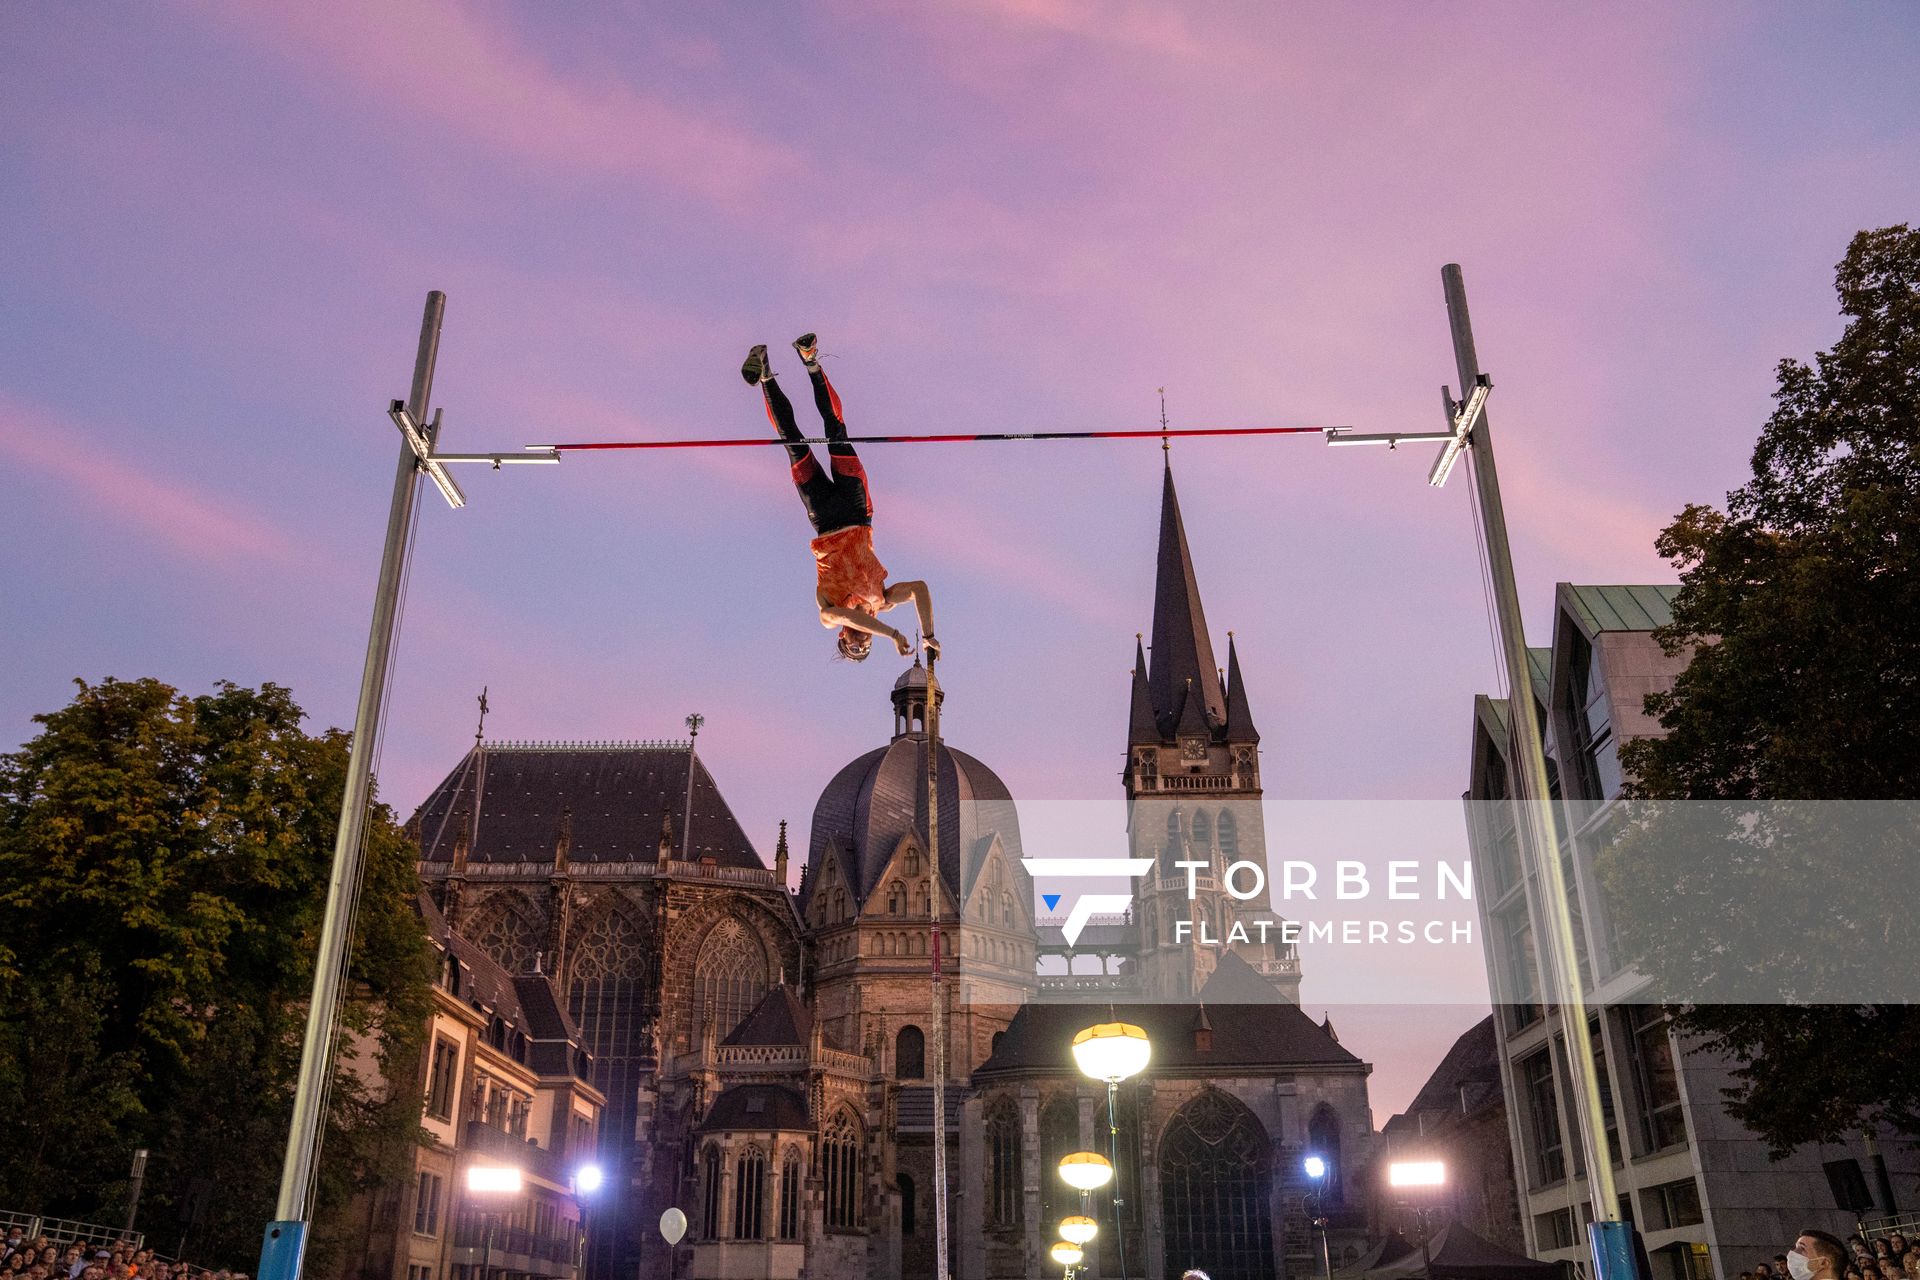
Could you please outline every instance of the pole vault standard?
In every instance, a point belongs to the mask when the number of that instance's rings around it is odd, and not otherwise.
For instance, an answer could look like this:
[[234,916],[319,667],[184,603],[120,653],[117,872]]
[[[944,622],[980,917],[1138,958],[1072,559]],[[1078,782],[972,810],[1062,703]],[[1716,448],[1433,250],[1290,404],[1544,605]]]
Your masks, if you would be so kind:
[[301,1273],[335,1056],[334,1040],[340,994],[351,946],[354,910],[362,878],[372,762],[390,671],[390,661],[422,474],[430,478],[452,507],[464,505],[464,497],[444,467],[448,462],[552,462],[558,459],[522,455],[450,457],[431,452],[439,433],[439,414],[425,427],[445,303],[443,292],[427,294],[409,399],[392,402],[389,412],[402,437],[356,714],[288,1140],[274,1221],[265,1228],[258,1280],[297,1280]]
[[1592,1210],[1589,1242],[1597,1280],[1631,1280],[1637,1268],[1631,1227],[1618,1219],[1618,1199],[1587,1010],[1579,975],[1577,945],[1568,889],[1558,853],[1540,724],[1534,715],[1528,654],[1485,403],[1493,386],[1478,364],[1460,266],[1448,263],[1441,271],[1458,374],[1468,399],[1456,403],[1449,388],[1442,388],[1448,429],[1442,432],[1352,435],[1337,427],[1327,431],[1328,445],[1396,444],[1417,441],[1444,442],[1429,474],[1429,485],[1440,488],[1463,453],[1469,456],[1496,611],[1509,701],[1511,799],[1541,890],[1540,897],[1549,945],[1539,960],[1543,990],[1553,993],[1572,1064],[1578,1107],[1575,1114],[1586,1161]]
[[[465,506],[465,496],[446,469],[453,464],[556,464],[564,451],[765,446],[787,443],[774,438],[582,443],[460,455],[437,452],[441,415],[427,416],[446,298],[439,290],[427,294],[409,398],[390,402],[388,413],[403,440],[393,487],[347,770],[275,1220],[265,1228],[258,1280],[300,1280],[333,1070],[338,1006],[352,941],[354,913],[362,879],[373,754],[379,735],[422,475],[431,481],[452,508]],[[940,952],[941,887],[938,848],[938,723],[935,660],[928,655],[929,853],[932,971],[934,993],[936,1218],[939,1249],[938,1280],[948,1276],[945,1126],[946,1023]],[[1346,428],[1288,427],[1156,430],[954,434],[858,437],[856,443],[942,443],[1326,433],[1330,437]]]

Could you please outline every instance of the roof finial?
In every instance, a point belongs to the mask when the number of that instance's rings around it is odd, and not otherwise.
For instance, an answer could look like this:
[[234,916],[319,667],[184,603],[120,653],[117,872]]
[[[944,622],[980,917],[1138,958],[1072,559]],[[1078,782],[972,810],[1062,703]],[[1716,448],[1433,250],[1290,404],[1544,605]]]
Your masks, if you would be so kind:
[[483,738],[485,718],[489,710],[487,695],[487,687],[483,686],[482,692],[478,698],[479,717],[475,735],[476,747],[480,744]]
[[1166,387],[1157,388],[1159,394],[1161,411],[1160,422],[1162,429],[1162,441],[1163,457],[1166,465],[1170,468],[1170,438],[1167,433],[1169,424],[1166,408]]

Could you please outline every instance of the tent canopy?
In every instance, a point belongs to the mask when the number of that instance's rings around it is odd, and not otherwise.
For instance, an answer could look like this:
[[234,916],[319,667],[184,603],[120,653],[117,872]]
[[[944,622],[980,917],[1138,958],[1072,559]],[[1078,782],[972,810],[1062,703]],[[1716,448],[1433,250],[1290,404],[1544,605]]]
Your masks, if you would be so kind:
[[1537,1261],[1489,1242],[1455,1221],[1433,1234],[1425,1258],[1420,1247],[1411,1247],[1407,1253],[1365,1272],[1363,1280],[1559,1280],[1562,1271],[1558,1264]]
[[1368,1271],[1398,1259],[1414,1247],[1399,1231],[1393,1231],[1352,1262],[1333,1272],[1334,1280],[1361,1280]]

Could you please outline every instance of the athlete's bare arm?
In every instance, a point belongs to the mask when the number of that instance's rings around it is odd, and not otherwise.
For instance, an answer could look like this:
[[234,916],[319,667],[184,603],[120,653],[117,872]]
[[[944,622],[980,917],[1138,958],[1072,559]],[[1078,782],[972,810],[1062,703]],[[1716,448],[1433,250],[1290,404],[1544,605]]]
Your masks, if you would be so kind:
[[910,599],[914,602],[919,619],[923,646],[936,657],[940,654],[939,644],[934,638],[934,623],[930,591],[926,583],[920,579],[893,583],[886,589],[885,598],[888,607],[905,603]]
[[[866,611],[829,604],[817,595],[822,627],[833,628],[846,627],[890,639],[903,657],[912,653],[912,646],[902,633]],[[916,580],[892,584],[886,590],[882,609],[890,609],[911,600],[915,605],[921,626],[923,647],[937,657],[941,651],[932,633],[933,618],[930,592],[925,582]]]

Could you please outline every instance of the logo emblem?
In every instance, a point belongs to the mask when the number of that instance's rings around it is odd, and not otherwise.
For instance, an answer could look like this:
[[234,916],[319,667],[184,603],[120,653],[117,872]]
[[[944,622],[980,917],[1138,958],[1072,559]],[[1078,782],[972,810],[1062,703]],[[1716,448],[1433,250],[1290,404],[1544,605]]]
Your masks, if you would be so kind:
[[[1153,865],[1152,859],[1104,858],[1023,858],[1022,863],[1035,879],[1109,879],[1114,878],[1137,879],[1146,875]],[[1132,894],[1090,893],[1076,897],[1061,928],[1068,946],[1074,946],[1093,914],[1123,912],[1132,906]],[[1062,894],[1047,893],[1042,895],[1050,910],[1061,900]]]

